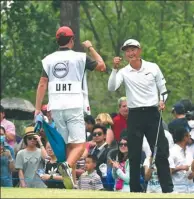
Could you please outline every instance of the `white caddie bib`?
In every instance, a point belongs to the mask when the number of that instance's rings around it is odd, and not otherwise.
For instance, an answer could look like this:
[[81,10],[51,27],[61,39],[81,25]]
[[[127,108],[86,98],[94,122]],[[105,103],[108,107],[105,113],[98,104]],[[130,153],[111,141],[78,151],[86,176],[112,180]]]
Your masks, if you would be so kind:
[[82,92],[81,83],[82,82],[70,81],[55,81],[53,82],[49,82],[48,89],[50,94],[56,93],[57,94],[67,94],[67,93],[71,94],[75,94],[80,93]]
[[43,67],[48,76],[49,81],[48,83],[48,87],[49,109],[52,110],[60,110],[76,108],[83,108],[84,100],[83,102],[82,84],[85,70],[86,58],[86,53],[77,52],[70,50],[65,51],[57,51],[49,55],[42,60]]

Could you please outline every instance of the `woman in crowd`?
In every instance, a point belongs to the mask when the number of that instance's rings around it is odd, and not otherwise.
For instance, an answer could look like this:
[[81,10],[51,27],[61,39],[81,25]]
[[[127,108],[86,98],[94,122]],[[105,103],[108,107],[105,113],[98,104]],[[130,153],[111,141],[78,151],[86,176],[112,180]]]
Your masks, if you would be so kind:
[[130,180],[129,173],[129,167],[128,152],[127,141],[127,137],[122,137],[120,141],[119,140],[118,154],[116,157],[116,161],[110,160],[110,162],[112,165],[113,170],[112,171],[113,178],[115,179],[115,185],[114,189],[117,191],[126,192],[130,192],[129,181]]
[[[34,133],[34,127],[32,126],[28,126],[25,130],[25,134],[23,140],[26,147],[18,152],[16,158],[16,162],[15,166],[18,171],[20,182],[20,187],[37,188],[41,188],[46,187],[45,185],[37,174],[37,170],[43,168],[44,158],[46,152],[39,136]],[[40,148],[37,148],[39,144]]]
[[96,124],[100,124],[105,126],[107,129],[106,138],[106,142],[109,146],[111,144],[114,139],[114,134],[111,128],[112,128],[113,122],[112,118],[111,117],[108,113],[102,113],[98,114],[98,115],[95,120],[96,122]]

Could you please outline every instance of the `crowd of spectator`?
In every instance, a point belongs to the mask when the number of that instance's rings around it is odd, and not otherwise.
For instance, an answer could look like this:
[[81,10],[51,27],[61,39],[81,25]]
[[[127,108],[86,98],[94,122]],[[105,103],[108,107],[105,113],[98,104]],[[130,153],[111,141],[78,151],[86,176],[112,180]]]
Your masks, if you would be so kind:
[[[79,161],[77,161],[75,173],[73,175],[75,183],[75,189],[94,190],[102,190],[113,191],[130,192],[130,169],[128,155],[128,149],[127,126],[127,118],[129,113],[127,106],[126,97],[121,97],[118,101],[118,113],[99,113],[95,119],[92,115],[85,115],[86,137],[86,146],[83,154]],[[0,112],[0,119],[1,123],[0,130],[0,139],[1,187],[19,187],[42,188],[58,188],[65,189],[62,176],[58,173],[58,164],[57,159],[46,137],[43,128],[39,134],[34,133],[34,125],[33,123],[26,127],[24,136],[18,144],[16,141],[16,132],[14,124],[6,119],[6,113],[1,105]],[[165,130],[165,135],[169,144],[169,165],[174,186],[174,192],[181,193],[194,193],[194,107],[189,100],[181,100],[174,105],[172,109],[172,114],[174,118],[168,125],[163,121],[163,125]],[[141,169],[140,181],[143,192],[154,193],[162,193],[160,185],[156,165],[151,166],[152,158],[152,153],[149,147],[146,137],[144,137],[142,147],[142,158],[140,167]],[[41,108],[46,120],[54,129],[55,124],[50,113],[45,105]]]

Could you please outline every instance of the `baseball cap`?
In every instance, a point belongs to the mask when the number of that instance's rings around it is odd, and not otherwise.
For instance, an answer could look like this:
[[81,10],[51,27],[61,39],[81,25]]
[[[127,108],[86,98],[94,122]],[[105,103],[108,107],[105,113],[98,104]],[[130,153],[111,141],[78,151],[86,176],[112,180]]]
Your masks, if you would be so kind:
[[130,39],[126,40],[121,48],[122,51],[123,49],[123,51],[127,48],[125,47],[131,46],[135,46],[139,48],[141,48],[141,46],[139,42],[137,40],[133,39]]
[[184,105],[180,103],[176,103],[173,107],[172,109],[172,113],[176,112],[174,113],[178,114],[185,114],[185,110]]
[[61,35],[62,36],[66,36],[67,37],[74,36],[74,34],[72,30],[70,30],[72,29],[67,26],[63,26],[59,28],[56,33],[56,39],[59,39]]

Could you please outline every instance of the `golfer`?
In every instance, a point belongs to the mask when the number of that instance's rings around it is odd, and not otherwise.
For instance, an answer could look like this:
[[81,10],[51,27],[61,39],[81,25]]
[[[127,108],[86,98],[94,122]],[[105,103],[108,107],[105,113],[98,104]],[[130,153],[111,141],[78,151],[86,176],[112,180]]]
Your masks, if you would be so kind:
[[67,146],[67,161],[63,163],[59,166],[59,171],[64,178],[64,183],[66,188],[69,189],[73,188],[72,170],[75,166],[75,164],[81,157],[85,149],[85,128],[83,104],[84,103],[83,94],[83,88],[82,90],[84,74],[86,69],[90,70],[105,71],[106,67],[104,62],[100,55],[95,50],[90,41],[86,41],[81,44],[89,51],[92,58],[86,55],[86,53],[76,52],[71,49],[74,47],[74,33],[69,27],[63,26],[58,29],[56,33],[56,38],[59,48],[57,51],[47,56],[42,60],[43,70],[37,89],[36,102],[36,108],[35,115],[39,114],[41,110],[41,106],[48,86],[48,95],[49,101],[48,105],[57,128],[59,132],[62,136]]
[[[153,154],[156,139],[160,115],[158,109],[163,110],[165,107],[161,94],[166,92],[165,79],[158,65],[141,59],[141,47],[139,42],[133,39],[130,39],[126,41],[120,49],[124,51],[126,60],[129,62],[127,66],[118,71],[119,65],[122,60],[120,57],[114,57],[113,62],[113,69],[108,82],[108,90],[113,91],[117,90],[120,87],[121,83],[124,83],[127,99],[127,104],[129,111],[127,124],[128,138],[128,142],[130,169],[130,192],[140,192],[141,189],[140,184],[140,166],[142,146],[143,137],[145,134]],[[158,170],[159,181],[163,192],[166,193],[174,191],[168,161],[169,151],[168,142],[164,134],[164,130],[161,124],[160,126],[158,145],[158,149],[155,163]],[[168,96],[164,96],[165,100]]]

